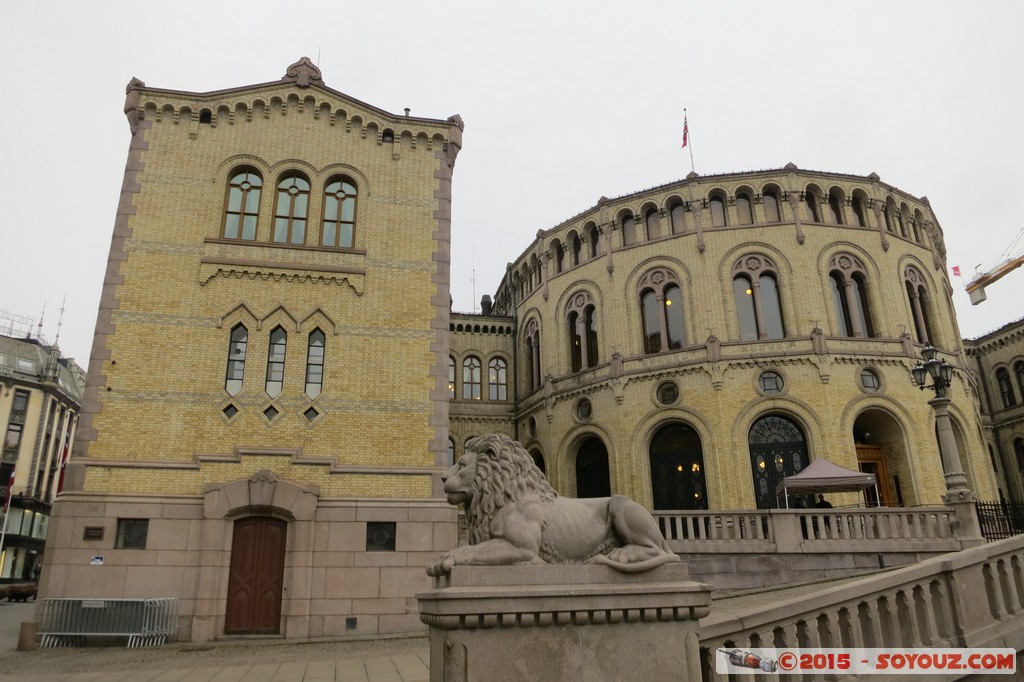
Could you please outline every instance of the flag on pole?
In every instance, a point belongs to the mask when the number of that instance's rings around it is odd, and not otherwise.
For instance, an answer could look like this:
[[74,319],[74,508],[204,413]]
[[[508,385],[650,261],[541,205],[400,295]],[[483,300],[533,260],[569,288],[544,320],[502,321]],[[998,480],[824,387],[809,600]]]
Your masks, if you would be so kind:
[[6,514],[9,508],[11,501],[16,469],[12,467],[10,474],[5,495],[5,499],[3,507],[3,512]]
[[682,143],[681,148],[686,148],[688,144],[688,124],[686,115],[684,113],[684,123],[683,130]]
[[962,277],[960,267],[958,266],[953,266],[952,269],[953,274],[958,277]]

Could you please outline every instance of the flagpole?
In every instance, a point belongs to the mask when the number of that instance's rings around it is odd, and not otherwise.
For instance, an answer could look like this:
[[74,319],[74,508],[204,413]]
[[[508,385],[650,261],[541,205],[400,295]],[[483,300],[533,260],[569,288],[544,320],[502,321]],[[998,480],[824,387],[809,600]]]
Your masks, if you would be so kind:
[[10,508],[13,496],[13,488],[15,468],[11,472],[9,480],[9,485],[5,495],[4,514],[4,520],[2,528],[0,532],[0,574],[2,574],[3,568],[6,563],[7,558],[4,546],[4,542],[7,530],[9,517]]
[[693,153],[692,145],[689,140],[688,128],[687,111],[684,107],[684,128],[686,132],[687,145],[689,148],[690,157],[691,161],[691,172],[695,172]]

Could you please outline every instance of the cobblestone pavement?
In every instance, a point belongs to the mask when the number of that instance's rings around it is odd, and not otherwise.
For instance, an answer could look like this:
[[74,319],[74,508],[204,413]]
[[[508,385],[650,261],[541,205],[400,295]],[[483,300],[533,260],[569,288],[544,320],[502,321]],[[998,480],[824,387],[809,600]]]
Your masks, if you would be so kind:
[[15,604],[0,602],[0,681],[9,682],[174,682],[429,682],[429,654],[426,636],[298,642],[289,644],[279,640],[249,640],[245,642],[173,643],[158,647],[129,649],[120,647],[52,648],[21,652],[15,650],[20,622],[34,618],[35,603]]

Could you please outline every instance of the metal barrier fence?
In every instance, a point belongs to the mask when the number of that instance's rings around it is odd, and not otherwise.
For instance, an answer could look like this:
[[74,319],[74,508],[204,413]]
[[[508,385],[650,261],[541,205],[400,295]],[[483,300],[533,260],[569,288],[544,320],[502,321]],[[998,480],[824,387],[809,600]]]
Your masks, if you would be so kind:
[[41,647],[76,646],[84,644],[85,638],[91,636],[128,637],[128,648],[160,645],[177,634],[179,602],[174,598],[134,599],[81,599],[62,598],[41,600],[39,632],[42,636]]
[[975,503],[982,534],[989,541],[1008,538],[1017,535],[1024,534],[1024,504],[1017,502],[980,502]]

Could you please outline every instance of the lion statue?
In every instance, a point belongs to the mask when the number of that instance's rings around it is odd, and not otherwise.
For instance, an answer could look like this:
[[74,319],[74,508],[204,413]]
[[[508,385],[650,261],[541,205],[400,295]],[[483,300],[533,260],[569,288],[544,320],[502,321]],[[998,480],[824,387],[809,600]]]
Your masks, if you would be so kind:
[[519,443],[504,435],[492,434],[468,440],[466,452],[441,478],[449,504],[464,506],[468,527],[468,543],[437,557],[426,570],[431,577],[448,574],[455,565],[588,564],[605,564],[620,572],[637,573],[680,559],[668,546],[651,514],[639,504],[624,496],[578,499],[560,497],[548,482],[531,457]]

